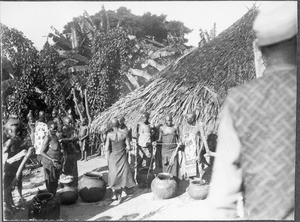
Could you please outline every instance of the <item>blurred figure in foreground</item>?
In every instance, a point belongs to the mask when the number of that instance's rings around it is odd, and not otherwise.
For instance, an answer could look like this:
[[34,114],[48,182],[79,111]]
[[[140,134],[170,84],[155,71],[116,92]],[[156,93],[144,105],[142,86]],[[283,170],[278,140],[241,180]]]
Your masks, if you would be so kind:
[[230,91],[222,111],[218,135],[219,139],[217,147],[215,164],[208,199],[212,206],[212,214],[219,219],[232,219],[237,217],[237,205],[243,197],[243,204],[239,214],[242,219],[281,220],[285,219],[294,220],[295,172],[296,122],[296,98],[297,86],[296,78],[297,72],[296,68],[297,30],[297,2],[278,2],[267,8],[261,10],[256,19],[253,26],[259,46],[266,63],[266,69],[263,76],[248,83],[237,87]]

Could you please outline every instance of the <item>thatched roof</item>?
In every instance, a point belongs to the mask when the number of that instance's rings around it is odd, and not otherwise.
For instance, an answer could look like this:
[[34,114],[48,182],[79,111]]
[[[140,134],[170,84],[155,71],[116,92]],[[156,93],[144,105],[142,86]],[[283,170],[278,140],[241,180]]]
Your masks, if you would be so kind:
[[210,42],[205,45],[190,52],[171,64],[159,73],[153,80],[119,100],[109,108],[97,116],[92,123],[91,127],[91,131],[104,132],[111,118],[116,117],[125,116],[126,124],[130,127],[135,127],[140,118],[142,113],[146,110],[150,112],[150,120],[152,124],[158,125],[163,123],[165,115],[169,113],[173,115],[174,122],[181,128],[186,124],[185,115],[191,111],[195,111],[198,119],[204,122],[206,133],[215,132],[218,125],[218,117],[221,105],[226,97],[228,89],[235,86],[246,82],[255,77],[254,57],[252,43],[255,38],[252,28],[253,22],[257,12],[256,8],[252,8],[240,19]]

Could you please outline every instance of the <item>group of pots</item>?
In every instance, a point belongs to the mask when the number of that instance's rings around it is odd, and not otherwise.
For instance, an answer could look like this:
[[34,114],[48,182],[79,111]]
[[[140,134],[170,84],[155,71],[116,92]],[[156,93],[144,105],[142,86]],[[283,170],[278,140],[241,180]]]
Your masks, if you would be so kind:
[[[60,213],[60,204],[66,205],[75,203],[79,195],[84,202],[96,202],[101,200],[104,198],[106,191],[106,183],[100,175],[87,172],[79,182],[78,188],[70,185],[71,181],[63,183],[63,188],[58,197],[50,193],[44,192],[38,193],[34,198],[28,209],[28,219],[50,219],[54,220],[59,219]],[[178,185],[174,177],[168,173],[160,173],[156,176],[154,175],[152,170],[148,168],[143,168],[138,171],[137,177],[137,181],[140,187],[147,188],[145,187],[150,187],[155,197],[159,199],[168,199],[175,196],[178,188]],[[208,193],[208,185],[202,180],[196,178],[190,180],[190,184],[187,190],[187,192],[191,198],[198,200],[205,199]]]
[[[172,174],[168,173],[159,173],[156,177],[153,172],[153,171],[146,167],[142,168],[138,171],[137,178],[137,182],[139,186],[143,188],[150,187],[155,197],[159,199],[168,199],[173,197],[176,195],[178,188],[178,184]],[[198,178],[190,178],[189,182],[189,186],[187,190],[188,195],[193,199],[198,200],[202,200],[206,198],[208,194],[209,186],[205,181]]]
[[49,219],[54,220],[59,219],[60,213],[60,204],[65,205],[74,204],[80,196],[83,201],[88,202],[96,202],[101,200],[104,198],[106,191],[106,183],[100,175],[91,173],[86,173],[80,181],[79,180],[78,188],[71,185],[71,181],[59,182],[64,185],[61,191],[58,196],[51,193],[45,192],[39,192],[33,199],[31,203],[28,208],[28,219]]

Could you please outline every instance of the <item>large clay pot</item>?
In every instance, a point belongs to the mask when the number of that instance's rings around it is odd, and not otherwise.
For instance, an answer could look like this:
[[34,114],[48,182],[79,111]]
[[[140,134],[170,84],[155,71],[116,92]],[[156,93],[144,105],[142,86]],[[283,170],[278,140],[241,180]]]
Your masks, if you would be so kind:
[[166,199],[174,197],[176,193],[177,189],[177,183],[174,178],[172,174],[166,173],[159,173],[156,178],[152,181],[151,185],[151,189],[155,196],[156,197],[159,199]]
[[55,220],[59,219],[60,215],[60,203],[58,198],[51,193],[41,193],[36,195],[33,199],[32,203],[29,205],[28,210],[28,219],[48,219]]
[[65,205],[74,204],[78,198],[78,191],[76,187],[71,186],[68,184],[64,184],[64,186],[59,195],[60,199],[60,203],[63,205]]
[[202,200],[206,198],[208,194],[209,189],[209,185],[204,182],[203,180],[199,179],[192,179],[191,178],[189,188],[188,186],[187,191],[190,197],[196,200]]
[[92,173],[86,173],[82,176],[84,177],[79,181],[78,190],[79,188],[79,195],[83,201],[88,202],[96,202],[102,200],[106,192],[106,184],[102,177],[100,175]]
[[152,170],[147,167],[146,167],[139,169],[137,173],[136,179],[139,186],[143,188],[146,188],[151,186],[151,183],[155,177]]

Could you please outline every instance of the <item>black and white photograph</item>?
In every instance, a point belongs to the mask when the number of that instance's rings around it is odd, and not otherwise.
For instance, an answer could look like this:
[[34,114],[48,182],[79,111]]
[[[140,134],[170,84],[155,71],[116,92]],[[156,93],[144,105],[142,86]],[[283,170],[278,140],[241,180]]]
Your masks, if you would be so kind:
[[152,221],[263,220],[296,220],[296,142],[297,89],[298,1],[6,1],[0,0],[1,86],[1,174],[1,221],[137,221],[148,220]]

